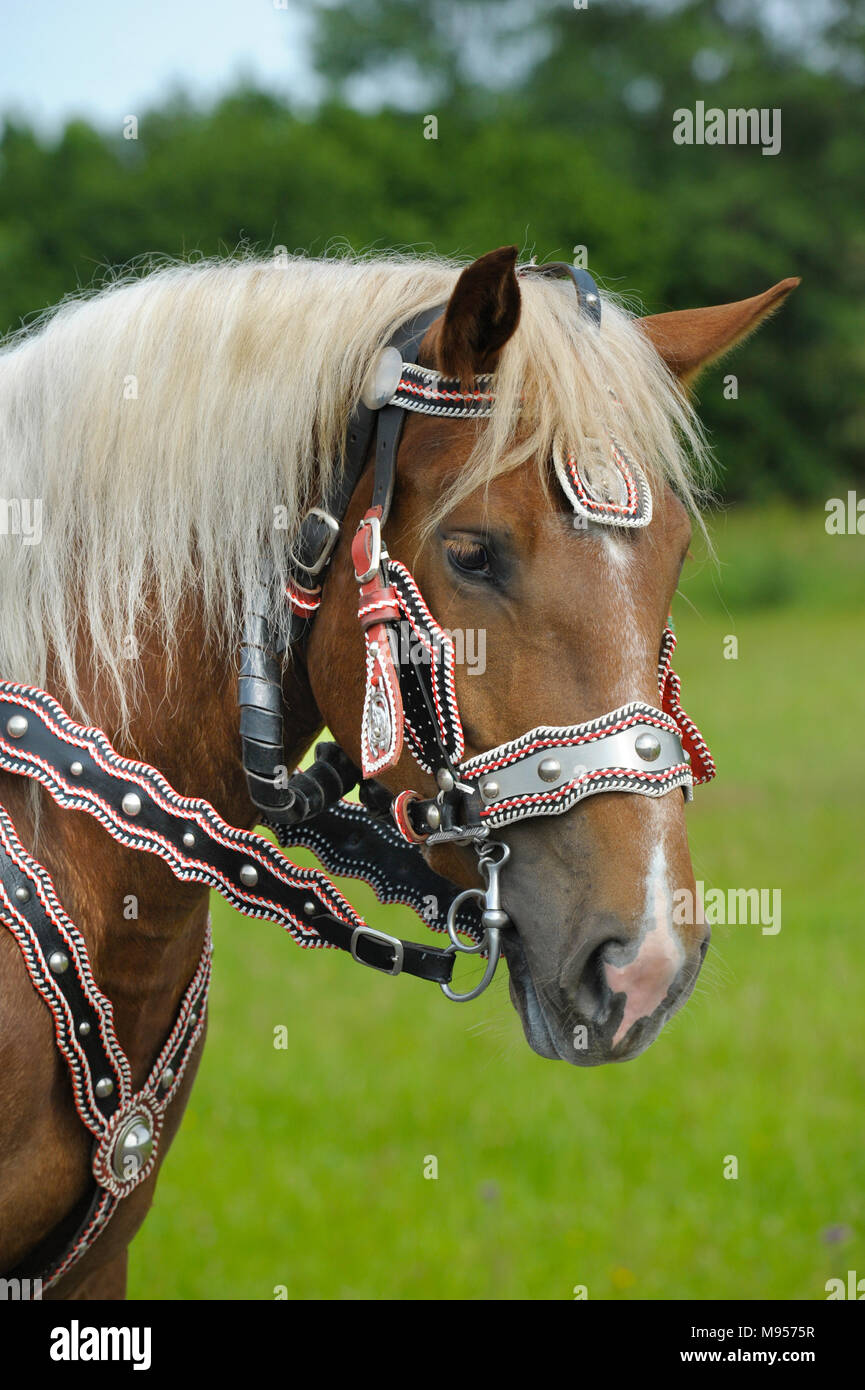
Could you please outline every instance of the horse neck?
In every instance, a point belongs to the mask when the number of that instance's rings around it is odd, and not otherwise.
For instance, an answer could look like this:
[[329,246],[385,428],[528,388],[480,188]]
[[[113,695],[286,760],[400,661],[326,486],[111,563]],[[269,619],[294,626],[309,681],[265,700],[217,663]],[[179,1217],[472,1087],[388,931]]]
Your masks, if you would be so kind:
[[[193,973],[203,947],[208,915],[208,889],[177,881],[159,857],[119,846],[95,820],[60,808],[41,789],[37,834],[26,787],[17,779],[3,777],[0,794],[27,845],[51,873],[61,903],[84,936],[98,985],[114,1004],[118,1035],[136,1071],[146,1072],[154,1050],[170,1027],[181,994]],[[240,759],[239,716],[236,700],[236,659],[228,660],[194,614],[179,627],[184,634],[171,670],[157,639],[143,640],[137,655],[135,712],[124,727],[117,695],[106,680],[82,681],[80,696],[89,720],[103,729],[119,753],[154,765],[181,795],[206,798],[229,824],[249,830],[255,823]],[[300,661],[289,670],[285,683],[286,757],[298,759],[321,723]],[[65,692],[48,678],[47,688],[69,709]]]

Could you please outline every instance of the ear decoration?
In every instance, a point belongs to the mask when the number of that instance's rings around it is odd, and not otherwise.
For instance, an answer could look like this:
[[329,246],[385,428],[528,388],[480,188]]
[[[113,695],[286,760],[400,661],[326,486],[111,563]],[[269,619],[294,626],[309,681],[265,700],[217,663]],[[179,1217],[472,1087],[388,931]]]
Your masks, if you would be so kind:
[[598,440],[587,439],[578,456],[557,441],[553,449],[553,463],[564,492],[577,515],[600,524],[629,527],[642,527],[648,525],[652,517],[652,495],[645,473],[611,434],[607,451]]
[[683,710],[680,703],[681,681],[671,665],[672,657],[677,640],[672,628],[668,624],[663,635],[659,660],[658,674],[661,708],[674,719],[679,728],[682,745],[691,766],[694,785],[706,783],[716,776],[716,765],[707,745],[697,726]]

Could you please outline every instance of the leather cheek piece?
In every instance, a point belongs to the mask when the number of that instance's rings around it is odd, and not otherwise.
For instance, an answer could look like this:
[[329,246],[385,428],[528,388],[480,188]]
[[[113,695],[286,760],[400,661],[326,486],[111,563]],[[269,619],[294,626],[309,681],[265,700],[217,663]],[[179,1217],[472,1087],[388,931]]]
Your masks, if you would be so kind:
[[374,777],[398,763],[403,748],[404,716],[399,684],[385,624],[376,622],[365,631],[366,667],[366,681],[361,733],[362,770],[366,778]]

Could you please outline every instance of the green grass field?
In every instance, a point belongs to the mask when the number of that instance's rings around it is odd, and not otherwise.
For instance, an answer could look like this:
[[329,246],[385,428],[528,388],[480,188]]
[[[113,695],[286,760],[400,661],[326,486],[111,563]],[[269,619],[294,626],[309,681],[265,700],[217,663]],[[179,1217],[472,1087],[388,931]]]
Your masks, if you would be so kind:
[[[291,1299],[571,1299],[578,1284],[594,1299],[823,1299],[826,1279],[865,1269],[863,793],[865,782],[865,538],[825,535],[823,514],[775,510],[717,516],[711,524],[721,564],[689,563],[675,609],[684,700],[708,737],[719,767],[719,780],[698,792],[688,815],[695,873],[708,886],[781,888],[782,930],[765,936],[759,926],[718,927],[694,998],[645,1055],[626,1065],[581,1071],[537,1058],[528,1048],[508,998],[505,968],[481,1001],[457,1008],[423,982],[366,972],[335,952],[302,952],[276,928],[214,905],[216,951],[209,1042],[184,1125],[164,1167],[152,1213],[131,1250],[130,1294],[134,1298],[273,1299],[282,1285]],[[367,890],[351,886],[354,902],[387,928],[423,939],[424,929],[410,913],[375,907]],[[738,636],[738,660],[723,659],[726,635]],[[438,1157],[438,1180],[423,1178],[427,1155]],[[288,1050],[273,1048],[277,1025],[288,1028]],[[738,1158],[738,1179],[723,1177],[728,1154]]]

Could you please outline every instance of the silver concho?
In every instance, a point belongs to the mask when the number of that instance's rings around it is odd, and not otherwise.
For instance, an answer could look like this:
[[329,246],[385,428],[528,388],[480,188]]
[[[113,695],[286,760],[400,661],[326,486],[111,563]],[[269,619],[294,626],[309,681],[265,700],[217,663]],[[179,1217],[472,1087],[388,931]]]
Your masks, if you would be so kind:
[[628,492],[625,480],[619,470],[612,464],[599,458],[593,458],[581,463],[580,472],[586,490],[592,499],[598,503],[624,506],[628,500]]
[[392,736],[392,724],[390,710],[384,692],[376,685],[371,692],[367,715],[367,732],[370,751],[376,757],[382,756],[390,747]]
[[147,1117],[142,1112],[132,1116],[117,1134],[111,1155],[111,1168],[119,1180],[127,1180],[137,1175],[149,1160],[153,1152],[154,1143],[152,1131]]
[[577,516],[599,524],[623,527],[640,527],[648,525],[652,516],[652,493],[644,471],[611,434],[606,444],[596,439],[585,438],[577,450],[564,448],[561,440],[554,441],[553,460],[560,483]]

